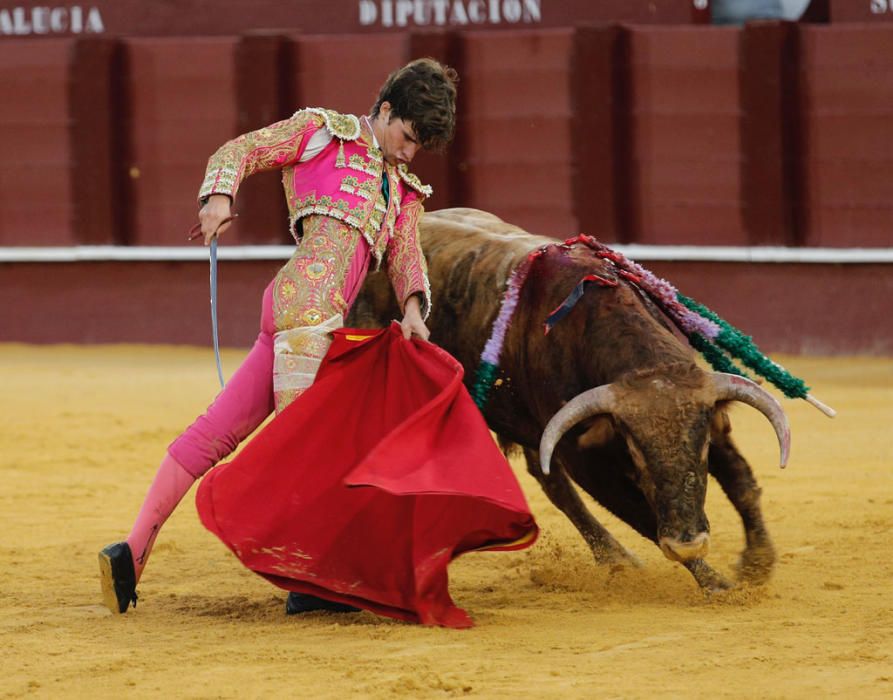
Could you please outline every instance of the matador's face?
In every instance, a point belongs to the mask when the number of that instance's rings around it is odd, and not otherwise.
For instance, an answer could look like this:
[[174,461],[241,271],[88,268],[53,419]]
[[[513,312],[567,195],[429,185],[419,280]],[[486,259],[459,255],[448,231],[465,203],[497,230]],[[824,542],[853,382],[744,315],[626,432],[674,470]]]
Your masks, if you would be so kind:
[[373,130],[384,158],[390,165],[409,164],[421,148],[411,123],[392,115],[390,102],[385,101],[380,106],[378,115],[372,123]]

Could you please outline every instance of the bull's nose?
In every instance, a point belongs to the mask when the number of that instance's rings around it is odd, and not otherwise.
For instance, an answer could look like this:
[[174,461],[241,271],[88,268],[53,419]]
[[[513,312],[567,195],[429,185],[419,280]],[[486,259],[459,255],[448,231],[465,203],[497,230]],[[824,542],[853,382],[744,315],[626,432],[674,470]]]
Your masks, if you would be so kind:
[[659,545],[665,556],[669,559],[674,561],[683,562],[706,557],[709,550],[709,534],[706,532],[701,532],[689,541],[684,542],[675,537],[661,537],[659,541]]

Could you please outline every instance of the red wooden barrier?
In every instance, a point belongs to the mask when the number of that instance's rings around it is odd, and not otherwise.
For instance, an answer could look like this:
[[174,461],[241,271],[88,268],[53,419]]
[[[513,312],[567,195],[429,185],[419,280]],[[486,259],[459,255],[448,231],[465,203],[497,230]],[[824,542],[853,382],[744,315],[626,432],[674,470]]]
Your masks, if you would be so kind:
[[833,25],[825,27],[803,26],[801,42],[801,62],[802,156],[800,176],[804,184],[800,210],[803,220],[805,244],[817,246],[893,246],[893,142],[893,55],[890,30],[887,26],[851,25]]
[[421,31],[410,34],[408,59],[431,57],[457,70],[459,77],[456,130],[454,140],[448,147],[444,154],[434,154],[423,151],[418,153],[411,166],[412,171],[417,174],[422,181],[433,188],[433,194],[425,203],[426,209],[431,210],[463,205],[460,196],[462,175],[458,165],[464,161],[467,132],[464,119],[465,113],[463,95],[464,81],[467,74],[461,41],[458,34],[452,32]]
[[746,244],[747,240],[740,211],[741,171],[738,30],[730,28],[656,28],[636,27],[631,34],[631,112],[634,215],[631,227],[633,240],[643,243],[678,244]]
[[[0,304],[0,342],[59,343],[186,343],[207,348],[209,381],[214,381],[208,310],[207,262],[171,263],[110,262],[94,263],[7,264],[0,266],[0,299],[20,299],[17,304]],[[808,265],[699,262],[652,262],[647,265],[655,274],[670,280],[688,295],[705,302],[739,328],[746,329],[764,351],[823,355],[846,354],[893,355],[893,339],[881,321],[893,317],[893,275],[889,275],[889,264],[843,265]],[[220,265],[220,339],[225,347],[250,347],[258,331],[261,294],[282,261],[225,261]],[[60,300],[65,300],[65,313],[59,314]],[[236,368],[224,365],[227,376]]]
[[408,56],[408,35],[383,34],[358,37],[354,35],[300,36],[293,45],[294,69],[292,84],[301,102],[300,107],[308,106],[323,107],[358,115],[366,114],[377,98],[379,88],[391,71],[404,64]]
[[560,237],[575,233],[580,227],[573,210],[573,175],[569,156],[573,148],[571,94],[567,68],[573,47],[573,32],[569,30],[549,30],[532,33],[475,33],[464,36],[467,77],[462,86],[461,100],[465,101],[466,119],[463,137],[466,141],[465,205],[487,209],[530,230]]
[[574,138],[572,150],[574,211],[581,230],[606,242],[626,241],[629,228],[630,199],[628,106],[629,63],[628,58],[628,32],[617,26],[581,27],[575,32],[570,73],[572,88],[572,131]]
[[[296,109],[291,91],[291,43],[289,38],[279,34],[253,33],[240,38],[235,50],[237,116],[234,136],[258,129],[290,116]],[[237,228],[238,241],[260,244],[271,243],[286,243],[291,240],[287,230],[287,207],[282,193],[281,172],[259,173],[244,181],[240,187],[236,209],[240,215]]]
[[106,38],[89,38],[74,42],[70,65],[69,104],[71,143],[69,164],[72,174],[73,213],[72,232],[76,241],[82,244],[123,244],[127,241],[124,219],[126,209],[124,180],[121,166],[125,140],[123,123],[122,64],[123,46],[118,40]]
[[[128,214],[126,220],[129,242],[139,245],[186,245],[185,232],[196,220],[197,198],[207,159],[215,149],[236,133],[234,62],[235,38],[191,38],[187,39],[132,39],[127,42],[128,88],[129,95],[126,124],[130,141],[124,156],[124,177],[128,179]],[[237,226],[231,241],[238,242]]]
[[751,245],[795,245],[798,241],[794,212],[794,202],[798,194],[795,168],[798,157],[799,106],[796,95],[798,60],[795,25],[787,22],[758,22],[745,25],[740,33],[741,81],[741,139],[742,173],[741,208],[748,241]]
[[[301,106],[322,105],[358,114],[368,110],[386,74],[412,56],[432,54],[461,70],[458,140],[444,158],[421,156],[414,169],[437,189],[429,208],[464,205],[487,208],[532,230],[563,236],[583,229],[609,240],[695,244],[781,244],[889,246],[893,229],[893,136],[889,127],[893,105],[893,38],[887,25],[803,25],[765,23],[733,28],[592,27],[549,31],[304,36],[254,35],[239,38],[15,41],[0,43],[0,91],[15,98],[0,103],[0,148],[0,244],[134,243],[179,245],[195,214],[195,197],[207,157],[226,139],[288,115]],[[237,203],[244,217],[228,238],[232,243],[288,241],[278,174],[249,179]]]
[[893,0],[828,0],[831,22],[835,23],[842,22],[888,22],[893,21]]
[[42,42],[14,41],[0,43],[0,84],[4,96],[0,103],[0,204],[0,245],[69,245],[73,244],[72,172],[69,167],[71,146],[68,119],[69,64],[73,41],[59,39]]

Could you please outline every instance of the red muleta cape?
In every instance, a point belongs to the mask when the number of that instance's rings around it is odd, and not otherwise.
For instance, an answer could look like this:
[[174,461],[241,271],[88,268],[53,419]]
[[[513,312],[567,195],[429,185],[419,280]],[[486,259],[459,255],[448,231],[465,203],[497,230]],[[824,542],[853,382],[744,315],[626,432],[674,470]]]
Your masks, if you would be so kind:
[[481,415],[462,384],[463,367],[447,353],[431,343],[404,340],[397,323],[382,331],[339,330],[312,386],[259,433],[232,461],[215,469],[202,481],[195,497],[201,521],[231,549],[245,566],[285,590],[312,594],[403,620],[450,627],[471,627],[471,618],[453,603],[448,590],[447,564],[461,553],[477,549],[517,550],[531,545],[539,532],[513,473],[494,442]]

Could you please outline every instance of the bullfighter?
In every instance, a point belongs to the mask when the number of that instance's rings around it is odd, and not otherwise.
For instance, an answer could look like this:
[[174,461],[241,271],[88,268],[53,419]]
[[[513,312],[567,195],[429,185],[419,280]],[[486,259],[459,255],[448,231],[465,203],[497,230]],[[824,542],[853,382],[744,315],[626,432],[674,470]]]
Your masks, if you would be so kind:
[[[431,190],[406,168],[421,149],[442,151],[452,138],[455,123],[456,71],[431,59],[417,59],[390,74],[368,116],[356,116],[318,108],[301,109],[292,117],[229,141],[211,156],[199,194],[201,231],[206,245],[230,226],[231,208],[241,182],[256,171],[281,169],[296,249],[263,293],[260,334],[244,362],[206,411],[169,446],[127,539],[105,547],[98,555],[104,603],[114,614],[124,613],[137,599],[136,589],[160,529],[194,482],[229,454],[275,410],[278,415],[310,386],[330,343],[330,331],[340,328],[370,267],[386,262],[389,278],[403,313],[401,328],[404,338],[414,335],[427,340],[429,332],[425,324],[431,305],[426,266],[419,242],[418,222]],[[332,604],[312,596],[291,594],[289,605],[292,612],[318,608],[331,609]]]

